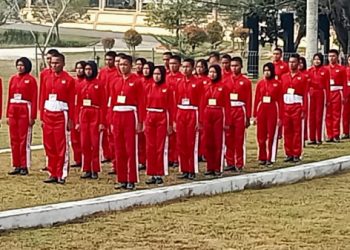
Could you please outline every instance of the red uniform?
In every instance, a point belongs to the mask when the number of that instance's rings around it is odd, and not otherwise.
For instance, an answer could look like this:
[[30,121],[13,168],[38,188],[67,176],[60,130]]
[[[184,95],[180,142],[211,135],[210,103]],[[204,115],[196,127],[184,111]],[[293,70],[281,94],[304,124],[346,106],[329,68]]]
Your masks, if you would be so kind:
[[43,138],[46,155],[48,159],[48,167],[51,177],[64,179],[68,176],[69,158],[69,143],[68,120],[74,121],[74,109],[75,93],[74,80],[67,72],[63,71],[57,74],[53,72],[45,77],[40,86],[40,102],[39,104],[41,120],[43,121]]
[[[138,158],[139,164],[146,165],[146,139],[144,131],[142,131],[142,132],[138,134]],[[149,84],[149,81],[152,80],[152,76],[146,83],[146,80],[141,72],[136,74],[137,75],[140,82],[142,83],[144,89],[146,85]]]
[[175,88],[175,101],[177,105],[175,122],[176,122],[177,149],[179,154],[180,164],[180,171],[184,173],[198,173],[198,141],[199,139],[198,126],[201,120],[200,111],[200,107],[203,90],[203,84],[193,76],[189,78],[185,77],[180,80]]
[[37,109],[38,87],[35,78],[27,73],[25,74],[17,74],[11,77],[9,83],[9,90],[6,116],[9,122],[9,127],[11,147],[12,157],[12,162],[14,167],[25,168],[29,168],[31,163],[31,152],[30,148],[32,139],[32,127],[29,122],[36,119],[37,115]]
[[[310,82],[311,79],[307,70],[302,70],[304,71],[300,71],[304,76],[306,80],[307,88],[306,86],[307,92],[304,101],[304,106],[307,107],[309,106],[310,100],[309,90]],[[309,139],[308,134],[308,119],[309,109],[307,108],[305,108],[304,117],[303,116],[304,122],[303,128],[304,134],[304,141],[308,140]]]
[[330,102],[327,107],[326,118],[326,123],[327,137],[330,139],[339,139],[340,134],[340,130],[341,120],[343,112],[344,88],[346,87],[347,80],[346,69],[342,66],[338,64],[334,64],[336,65],[332,65],[326,66],[330,73]]
[[77,94],[77,108],[78,112],[76,115],[76,123],[80,125],[80,132],[82,147],[82,157],[83,155],[82,170],[85,172],[92,172],[96,173],[100,172],[100,142],[102,134],[100,132],[100,125],[106,125],[106,104],[105,87],[98,79],[89,80],[85,79],[82,83],[82,86]]
[[226,131],[226,161],[228,166],[234,166],[240,169],[244,167],[245,163],[246,156],[245,137],[246,133],[245,131],[247,122],[250,121],[252,106],[252,83],[245,75],[239,74],[238,76],[234,75],[226,81],[230,96],[230,114],[227,118],[229,127],[228,131]]
[[222,80],[225,81],[231,78],[233,74],[231,70],[227,70],[229,71],[223,69],[222,72]]
[[325,66],[318,67],[312,66],[308,71],[308,73],[310,78],[309,91],[308,116],[308,139],[312,142],[321,142],[325,139],[323,137],[325,126],[326,103],[328,103],[330,99],[330,78],[329,71]]
[[281,80],[282,75],[283,75],[289,72],[289,67],[287,63],[282,60],[278,60],[280,61],[275,61],[273,62],[275,71],[275,75],[277,80]]
[[304,101],[307,94],[307,89],[306,78],[302,73],[298,71],[293,77],[290,73],[283,75],[281,79],[283,92],[283,121],[284,143],[284,147],[286,155],[290,157],[300,157],[302,154],[302,150],[304,143],[304,128],[303,130],[304,123],[303,116],[305,112],[306,107],[304,105]]
[[[82,153],[81,146],[80,133],[76,130],[75,125],[76,120],[75,119],[74,124],[71,130],[71,143],[73,151],[73,158],[76,164],[80,165],[82,162]],[[79,114],[79,110],[77,108],[77,96],[79,92],[80,92],[82,87],[82,83],[84,79],[83,77],[78,77],[76,78],[75,79],[75,105],[76,109],[75,110],[75,114]]]
[[2,117],[2,80],[0,77],[0,121]]
[[[106,118],[107,125],[107,129],[103,131],[102,142],[103,158],[106,160],[112,160],[114,168],[115,168],[115,164],[114,153],[115,152],[114,145],[114,139],[113,134],[112,134],[110,125],[111,125],[112,114],[111,113],[109,109],[107,112],[107,120]],[[111,67],[106,66],[100,70],[98,78],[105,87],[106,91],[106,96],[110,96],[110,91],[113,86],[111,86],[115,79],[121,76],[119,69],[115,67],[109,68]],[[109,105],[110,104],[108,100],[107,100]]]
[[169,85],[152,83],[147,85],[145,89],[146,101],[145,135],[146,137],[147,175],[156,176],[163,176],[168,174],[168,141],[167,130],[169,126],[173,124],[174,98],[173,92]]
[[117,177],[118,182],[123,183],[133,183],[138,182],[138,168],[137,170],[138,163],[136,123],[140,122],[143,123],[145,110],[144,101],[144,92],[143,87],[136,74],[131,74],[125,78],[123,77],[117,78],[113,83],[111,91],[111,108],[113,112],[112,119],[112,132],[114,136],[116,164],[118,176]]
[[210,82],[204,85],[204,91],[202,99],[202,111],[203,125],[205,141],[205,148],[207,163],[207,171],[223,172],[224,156],[225,147],[224,132],[223,128],[227,121],[226,117],[228,117],[230,108],[229,105],[229,95],[227,87],[221,80],[220,82],[214,83]]
[[345,100],[344,101],[343,120],[343,134],[347,136],[349,136],[350,134],[350,67],[349,65],[346,69],[347,73],[347,81],[344,93]]
[[[176,135],[176,131],[175,131],[170,135],[169,136],[169,156],[168,158],[169,162],[174,162],[178,163],[179,162],[179,158],[177,150]],[[178,72],[175,73],[167,72],[167,76],[166,81],[168,85],[172,88],[173,92],[175,91],[176,86],[177,86],[179,81],[184,78],[184,75],[182,73]]]
[[278,120],[282,121],[283,107],[283,102],[282,87],[281,83],[277,80],[273,79],[271,80],[263,79],[258,82],[256,87],[255,94],[253,115],[256,119],[257,127],[257,140],[259,149],[258,158],[261,161],[266,161],[275,162],[277,153],[278,145],[278,135],[279,127]]

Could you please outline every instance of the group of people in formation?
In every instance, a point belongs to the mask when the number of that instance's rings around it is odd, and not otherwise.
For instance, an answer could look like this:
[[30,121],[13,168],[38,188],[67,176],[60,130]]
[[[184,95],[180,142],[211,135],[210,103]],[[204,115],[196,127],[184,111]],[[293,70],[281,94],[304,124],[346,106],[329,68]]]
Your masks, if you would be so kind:
[[349,138],[350,102],[350,70],[338,63],[339,52],[331,49],[328,55],[329,65],[324,65],[324,56],[319,53],[314,55],[311,68],[307,69],[305,58],[293,53],[286,64],[282,59],[282,49],[276,48],[273,52],[273,61],[263,65],[263,77],[256,85],[254,103],[251,80],[242,74],[243,58],[212,52],[207,60],[184,59],[167,51],[163,55],[164,65],[157,65],[143,58],[133,59],[130,55],[110,51],[105,54],[105,67],[99,69],[94,61],[80,61],[75,64],[76,76],[72,76],[64,70],[65,56],[52,48],[46,55],[48,67],[40,73],[40,89],[31,73],[31,61],[23,56],[16,61],[17,73],[10,78],[6,115],[9,127],[13,167],[10,175],[27,175],[30,164],[30,149],[32,130],[39,109],[49,178],[43,182],[64,184],[68,175],[70,141],[73,151],[75,164],[70,167],[82,167],[82,179],[97,179],[103,162],[110,161],[114,165],[110,174],[116,174],[116,189],[134,189],[139,179],[139,171],[144,169],[149,177],[146,184],[162,184],[164,176],[168,174],[168,167],[179,167],[180,174],[178,178],[193,180],[198,172],[198,162],[205,159],[207,163],[205,176],[219,176],[225,171],[240,172],[245,167],[246,151],[246,129],[252,124],[257,126],[258,159],[260,165],[270,166],[275,162],[279,139],[284,137],[285,162],[297,162],[301,160],[304,143],[319,145],[323,142],[324,126],[326,122],[327,142],[339,142],[342,128],[344,138]]

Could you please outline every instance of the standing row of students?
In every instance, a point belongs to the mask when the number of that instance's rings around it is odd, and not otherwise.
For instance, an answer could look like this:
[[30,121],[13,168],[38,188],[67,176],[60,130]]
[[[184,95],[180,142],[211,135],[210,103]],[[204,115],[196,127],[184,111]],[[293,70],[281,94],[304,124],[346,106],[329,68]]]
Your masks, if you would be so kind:
[[225,171],[242,171],[245,165],[246,153],[246,130],[252,123],[257,125],[258,158],[261,165],[270,165],[275,163],[279,138],[284,138],[285,161],[300,162],[306,136],[310,144],[321,144],[326,110],[328,142],[338,142],[340,138],[340,118],[343,113],[344,138],[349,138],[349,88],[345,68],[337,63],[338,52],[332,49],[329,54],[330,66],[323,66],[323,54],[316,54],[313,59],[313,66],[306,71],[306,61],[297,54],[291,55],[287,63],[282,61],[282,50],[274,49],[274,62],[263,65],[263,77],[256,86],[253,105],[252,82],[242,74],[243,60],[239,57],[212,53],[208,60],[183,59],[166,51],[163,56],[164,66],[157,66],[143,58],[135,59],[136,73],[132,73],[133,61],[129,55],[107,52],[105,56],[106,66],[99,70],[94,61],[80,61],[75,64],[76,78],[71,77],[64,69],[65,57],[56,50],[50,50],[47,55],[49,67],[41,72],[39,96],[36,80],[30,75],[31,63],[26,57],[16,60],[17,74],[10,78],[7,112],[12,152],[13,171],[9,174],[27,175],[30,162],[31,130],[36,118],[37,108],[40,112],[47,166],[50,175],[46,183],[65,183],[69,167],[69,141],[71,141],[75,164],[71,167],[82,167],[82,179],[97,179],[101,168],[101,162],[111,161],[113,166],[111,174],[116,174],[116,188],[134,189],[139,179],[139,171],[145,169],[150,178],[146,184],[163,184],[162,177],[168,174],[168,167],[179,167],[180,178],[193,180],[198,172],[198,161],[207,159],[207,176],[220,176]]

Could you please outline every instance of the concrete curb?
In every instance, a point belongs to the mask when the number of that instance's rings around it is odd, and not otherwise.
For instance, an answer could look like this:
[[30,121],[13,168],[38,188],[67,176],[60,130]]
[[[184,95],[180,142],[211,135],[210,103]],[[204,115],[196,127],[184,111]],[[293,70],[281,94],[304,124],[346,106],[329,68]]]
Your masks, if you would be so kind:
[[45,226],[69,221],[96,213],[120,210],[135,206],[144,205],[150,205],[172,200],[179,198],[203,195],[212,195],[221,193],[238,191],[250,188],[261,188],[284,184],[291,184],[301,181],[329,175],[346,170],[350,170],[350,156],[344,156],[339,158],[292,167],[265,172],[256,173],[198,182],[184,184],[125,193],[118,194],[85,200],[33,207],[0,212],[0,230]]

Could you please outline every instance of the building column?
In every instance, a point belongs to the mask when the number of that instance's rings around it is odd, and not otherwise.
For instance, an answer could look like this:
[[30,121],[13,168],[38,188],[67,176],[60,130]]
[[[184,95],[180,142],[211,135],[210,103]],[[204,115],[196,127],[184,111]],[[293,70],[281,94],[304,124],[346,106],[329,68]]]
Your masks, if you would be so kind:
[[104,9],[106,5],[106,0],[99,0],[99,8],[100,10],[104,10]]
[[30,8],[32,4],[32,0],[26,0],[26,7],[29,8]]

